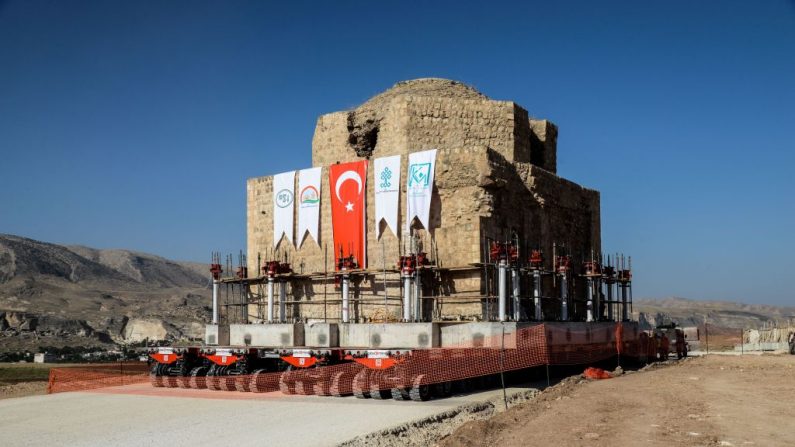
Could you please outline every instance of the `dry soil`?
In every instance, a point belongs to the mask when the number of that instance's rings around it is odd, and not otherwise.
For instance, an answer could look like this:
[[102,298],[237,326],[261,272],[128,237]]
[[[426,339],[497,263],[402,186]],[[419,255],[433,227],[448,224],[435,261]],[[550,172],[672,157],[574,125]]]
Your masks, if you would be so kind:
[[568,380],[543,392],[535,399],[486,420],[468,422],[440,442],[440,446],[515,446],[532,444],[546,446],[604,446],[615,447],[645,445],[662,446],[795,446],[795,433],[792,429],[795,398],[795,356],[747,355],[743,356],[711,356],[691,359],[641,372],[633,372],[613,379],[585,382]]

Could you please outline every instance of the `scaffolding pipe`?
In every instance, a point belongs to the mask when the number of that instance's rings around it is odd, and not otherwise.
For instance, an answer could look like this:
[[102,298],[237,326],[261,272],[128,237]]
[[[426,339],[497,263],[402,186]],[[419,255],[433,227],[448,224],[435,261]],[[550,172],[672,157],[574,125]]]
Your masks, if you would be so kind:
[[587,277],[587,307],[586,322],[594,322],[593,305],[593,298],[594,292],[593,288],[594,286],[592,277]]
[[505,260],[501,260],[499,264],[498,281],[499,288],[498,293],[498,320],[501,322],[505,322],[507,318],[506,315],[507,287],[507,263]]
[[219,320],[218,307],[218,281],[213,279],[212,303],[212,324],[217,325]]
[[561,290],[560,294],[561,304],[561,321],[568,321],[568,293],[567,278],[565,274],[562,274],[560,280]]
[[541,297],[541,270],[533,270],[534,284],[534,295],[535,319],[541,322],[544,318],[542,310]]
[[[349,314],[349,276],[347,273],[343,273],[342,278],[342,323],[350,323]],[[347,269],[343,268],[343,272]]]
[[281,281],[280,284],[279,312],[280,322],[285,323],[287,322],[286,307],[287,285],[287,281]]
[[613,285],[611,281],[606,282],[607,296],[606,307],[607,305],[607,316],[608,320],[613,321]]
[[622,321],[629,321],[628,313],[627,292],[627,286],[626,282],[621,284],[622,304]]
[[513,297],[513,320],[518,322],[521,318],[520,295],[520,283],[519,270],[515,265],[512,269],[512,275]]
[[415,314],[415,320],[419,322],[419,321],[423,321],[422,302],[422,298],[421,277],[420,272],[418,269],[415,273],[415,280],[414,278],[415,286],[414,300]]
[[269,277],[267,287],[267,322],[271,323],[275,322],[274,317],[274,278]]
[[412,309],[411,304],[412,284],[411,277],[407,274],[403,279],[404,283],[403,292],[404,292],[403,303],[403,318],[405,322],[412,322]]

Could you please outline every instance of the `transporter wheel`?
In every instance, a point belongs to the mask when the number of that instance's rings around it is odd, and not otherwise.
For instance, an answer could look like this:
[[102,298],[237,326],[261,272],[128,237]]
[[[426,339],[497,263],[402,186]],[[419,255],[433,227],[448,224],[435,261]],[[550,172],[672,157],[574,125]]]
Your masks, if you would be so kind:
[[155,363],[151,367],[149,376],[150,382],[153,387],[163,387],[164,385],[163,381],[163,377],[159,375],[159,364]]
[[271,386],[267,386],[266,380],[265,380],[267,372],[263,369],[258,369],[253,372],[250,377],[249,382],[249,389],[251,392],[260,393],[275,391],[275,387]]
[[425,375],[420,375],[415,377],[413,386],[409,391],[409,395],[411,400],[416,401],[428,401],[431,397],[431,390],[429,385],[421,383]]
[[222,390],[221,385],[221,381],[225,379],[225,377],[228,373],[227,367],[223,366],[219,366],[214,364],[208,372],[207,378],[207,389],[218,391]]
[[329,389],[331,395],[339,397],[350,395],[352,394],[352,383],[353,379],[356,374],[356,370],[354,369],[343,371],[339,371],[334,373],[331,378],[331,383]]
[[288,395],[292,395],[296,394],[295,387],[294,375],[292,371],[293,369],[292,365],[289,365],[285,371],[280,374],[279,381],[279,390],[284,394]]
[[162,376],[158,376],[154,374],[150,374],[150,384],[154,387],[165,387],[164,383],[163,378]]
[[250,392],[251,390],[250,385],[251,387],[251,374],[245,374],[243,375],[239,375],[235,376],[234,386],[236,391],[241,392]]
[[332,394],[330,390],[331,388],[330,383],[327,379],[322,381],[316,382],[313,386],[313,394],[321,396],[331,396]]
[[453,393],[458,392],[458,393],[467,394],[472,391],[472,385],[470,379],[461,379],[453,382],[452,381]]
[[206,389],[207,386],[206,381],[206,377],[208,369],[207,367],[202,366],[192,368],[189,374],[189,378],[188,382],[190,388],[195,389]]
[[369,394],[372,399],[383,400],[392,398],[391,389],[386,383],[386,374],[382,371],[371,371],[369,376],[370,386],[370,390]]
[[362,369],[359,373],[357,373],[353,380],[352,387],[353,395],[357,398],[361,399],[370,398],[370,370],[366,369]]
[[328,372],[328,367],[321,367],[316,369],[320,372],[316,375],[316,379],[312,385],[313,394],[321,396],[328,396],[332,395],[330,389],[331,391],[331,379],[332,375]]
[[302,395],[315,395],[314,389],[314,385],[315,381],[313,380],[308,380],[304,377],[305,378],[300,378],[294,381],[295,385],[294,384],[295,394]]
[[441,383],[437,383],[432,386],[432,393],[434,397],[450,397],[453,393],[453,382],[443,382]]
[[227,375],[219,378],[219,386],[221,390],[226,391],[237,391],[236,382],[240,375],[232,375],[227,372]]
[[176,388],[178,385],[178,377],[170,375],[171,371],[171,365],[165,364],[160,364],[160,371],[159,375],[163,376],[163,380],[164,386],[172,388]]
[[191,388],[190,383],[190,381],[191,377],[178,376],[174,379],[176,379],[177,386],[180,388],[186,389]]
[[411,397],[408,389],[404,388],[391,388],[390,392],[393,399],[399,401],[406,401],[411,399]]

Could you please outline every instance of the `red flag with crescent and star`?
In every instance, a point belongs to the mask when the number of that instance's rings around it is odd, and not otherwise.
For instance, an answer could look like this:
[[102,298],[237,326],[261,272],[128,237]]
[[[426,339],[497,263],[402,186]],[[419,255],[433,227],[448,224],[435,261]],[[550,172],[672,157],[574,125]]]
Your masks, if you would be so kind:
[[366,267],[365,203],[368,160],[361,161],[331,165],[329,171],[329,181],[331,200],[332,221],[335,258],[353,255],[359,268]]

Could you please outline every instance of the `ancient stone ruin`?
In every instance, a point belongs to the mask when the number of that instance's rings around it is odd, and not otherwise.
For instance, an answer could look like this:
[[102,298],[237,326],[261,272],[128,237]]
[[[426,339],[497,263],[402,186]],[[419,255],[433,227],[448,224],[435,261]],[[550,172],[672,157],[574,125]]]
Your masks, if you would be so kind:
[[[484,296],[492,294],[492,279],[481,265],[487,256],[486,240],[518,239],[523,258],[531,248],[543,250],[546,270],[552,270],[553,243],[563,247],[571,257],[573,274],[580,273],[580,262],[600,250],[600,200],[598,191],[587,189],[556,175],[557,127],[548,120],[531,118],[526,110],[512,101],[492,100],[473,88],[456,81],[430,78],[400,82],[354,109],[321,115],[317,122],[312,145],[312,166],[323,167],[319,242],[296,233],[293,243],[283,238],[274,251],[272,176],[248,179],[247,187],[248,270],[254,277],[267,259],[290,260],[294,272],[304,276],[293,279],[288,298],[293,320],[339,319],[339,294],[333,282],[312,273],[334,272],[335,258],[329,201],[328,166],[336,163],[401,154],[401,169],[405,177],[408,153],[437,148],[435,181],[429,229],[413,226],[414,241],[403,228],[398,236],[386,229],[377,240],[374,219],[374,181],[372,168],[367,175],[367,274],[353,282],[354,307],[352,316],[355,321],[396,321],[400,314],[400,274],[391,271],[409,243],[435,260],[441,285],[423,290],[427,320],[483,320],[491,305]],[[262,317],[263,289],[251,286],[249,300],[249,320],[259,321]],[[544,282],[545,295],[556,296],[552,276]],[[400,220],[406,213],[404,181],[400,202]],[[586,288],[574,283],[574,297],[581,298]],[[581,315],[585,310],[575,305],[574,312]]]

